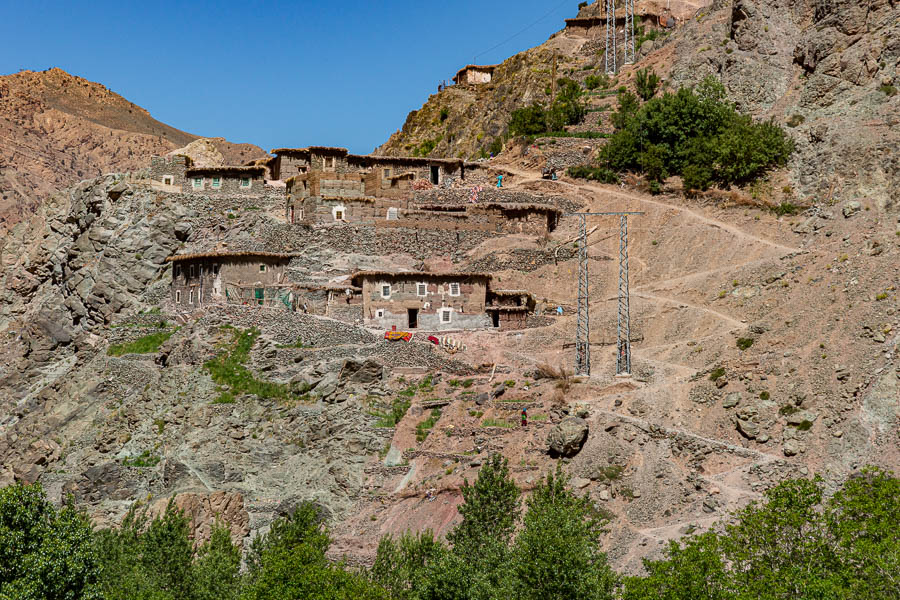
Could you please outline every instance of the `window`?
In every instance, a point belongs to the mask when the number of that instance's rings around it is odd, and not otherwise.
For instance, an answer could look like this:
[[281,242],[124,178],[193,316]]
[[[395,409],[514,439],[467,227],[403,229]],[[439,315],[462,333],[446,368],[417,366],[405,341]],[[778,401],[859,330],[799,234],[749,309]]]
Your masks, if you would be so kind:
[[324,157],[323,162],[323,168],[326,169],[331,170],[335,169],[336,162],[336,158],[333,156],[329,157]]
[[193,177],[192,184],[194,189],[202,189],[203,185],[203,179],[199,177],[195,177],[194,179]]
[[173,185],[174,183],[174,177],[170,175],[165,175],[167,176],[163,176],[163,183],[166,185]]
[[391,285],[387,284],[383,284],[381,287],[381,296],[384,298],[390,298],[391,294]]
[[259,268],[259,272],[263,273],[267,271],[267,268],[265,264],[261,264]]
[[449,286],[449,292],[450,296],[459,296],[460,294],[460,284],[458,283],[450,283]]
[[300,221],[304,220],[304,210],[303,208],[299,208],[298,211],[298,217]]
[[195,265],[191,264],[189,268],[189,274],[190,278],[194,278],[195,276]]
[[441,323],[444,324],[451,323],[451,317],[452,309],[448,308],[443,308],[445,309],[441,309]]
[[219,177],[213,177],[212,180],[212,188],[213,188],[217,189],[221,187],[221,178]]
[[383,309],[377,309],[376,312],[376,318],[380,318],[378,319],[384,318],[385,314],[385,310]]
[[180,265],[176,264],[174,267],[173,277],[176,278],[180,277],[181,273],[181,269]]
[[175,302],[176,304],[180,304],[181,302],[181,292],[180,290],[176,290],[175,293]]
[[418,283],[417,286],[417,296],[419,297],[423,297],[427,296],[427,284],[425,283]]
[[242,177],[240,183],[240,187],[243,188],[247,188],[251,187],[251,179],[248,177]]
[[218,275],[219,273],[219,266],[218,264],[214,264],[213,267],[213,273],[214,275]]
[[387,220],[398,220],[398,209],[394,207],[387,209]]
[[390,177],[391,173],[391,169],[390,168],[387,168],[383,169],[383,177],[386,178]]
[[344,216],[344,212],[341,210],[336,210],[335,213],[335,219],[341,221],[339,220],[343,220]]
[[191,288],[189,294],[189,304],[194,304],[194,292],[195,292],[194,288]]

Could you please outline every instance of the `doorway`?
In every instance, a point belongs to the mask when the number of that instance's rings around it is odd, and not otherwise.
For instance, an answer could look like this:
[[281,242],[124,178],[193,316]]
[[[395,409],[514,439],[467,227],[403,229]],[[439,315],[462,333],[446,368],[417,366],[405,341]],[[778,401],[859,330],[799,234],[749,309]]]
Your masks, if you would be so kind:
[[500,326],[499,311],[494,311],[491,314],[493,328],[499,328]]
[[410,329],[414,329],[418,327],[418,319],[419,309],[408,309],[408,326]]
[[431,172],[431,183],[437,186],[440,182],[439,180],[440,178],[440,166],[431,166],[430,170]]

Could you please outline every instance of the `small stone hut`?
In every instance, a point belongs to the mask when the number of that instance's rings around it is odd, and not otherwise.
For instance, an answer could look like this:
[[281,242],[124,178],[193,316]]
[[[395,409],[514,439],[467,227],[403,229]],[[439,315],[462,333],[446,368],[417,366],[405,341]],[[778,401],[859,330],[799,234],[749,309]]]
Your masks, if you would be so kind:
[[363,316],[366,325],[387,330],[394,328],[408,330],[422,329],[432,331],[491,328],[492,322],[485,310],[488,286],[492,276],[486,273],[468,272],[435,273],[419,272],[361,271],[350,276],[352,284],[362,288]]
[[150,180],[169,186],[181,188],[185,182],[185,171],[192,166],[192,159],[185,155],[177,154],[169,156],[152,156],[150,167]]
[[210,304],[228,303],[284,306],[292,309],[296,307],[296,298],[291,283],[286,280],[286,267],[296,254],[263,252],[227,252],[185,254],[169,257],[166,261],[173,264],[170,298],[177,310],[192,310]]
[[490,317],[493,327],[503,330],[520,329],[527,327],[527,318],[529,314],[533,313],[536,303],[532,294],[524,290],[494,290],[488,289],[486,311]]
[[452,78],[455,84],[460,85],[473,85],[490,83],[494,72],[498,65],[472,65],[470,64],[459,70],[456,75]]

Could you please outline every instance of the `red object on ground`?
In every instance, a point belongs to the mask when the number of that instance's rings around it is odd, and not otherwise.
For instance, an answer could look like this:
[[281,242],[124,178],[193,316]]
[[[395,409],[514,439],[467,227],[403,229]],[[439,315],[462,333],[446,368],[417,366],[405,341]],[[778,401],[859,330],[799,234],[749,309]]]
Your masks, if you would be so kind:
[[428,341],[429,341],[436,345],[439,345],[439,339],[434,336],[428,336]]

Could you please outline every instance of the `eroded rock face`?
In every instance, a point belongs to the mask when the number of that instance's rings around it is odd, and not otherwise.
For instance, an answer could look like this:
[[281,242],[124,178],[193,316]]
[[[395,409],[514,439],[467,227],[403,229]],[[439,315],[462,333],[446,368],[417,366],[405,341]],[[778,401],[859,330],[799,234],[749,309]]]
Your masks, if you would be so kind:
[[589,429],[588,422],[579,417],[566,417],[557,425],[553,428],[548,436],[549,453],[555,457],[572,457],[578,454],[588,437]]
[[[243,496],[239,493],[218,491],[209,494],[187,493],[178,494],[174,498],[174,504],[190,520],[191,536],[197,546],[210,539],[213,527],[217,521],[229,528],[233,543],[240,544],[250,532],[249,512],[245,509]],[[169,499],[161,499],[150,505],[150,518],[163,515],[167,506]]]

